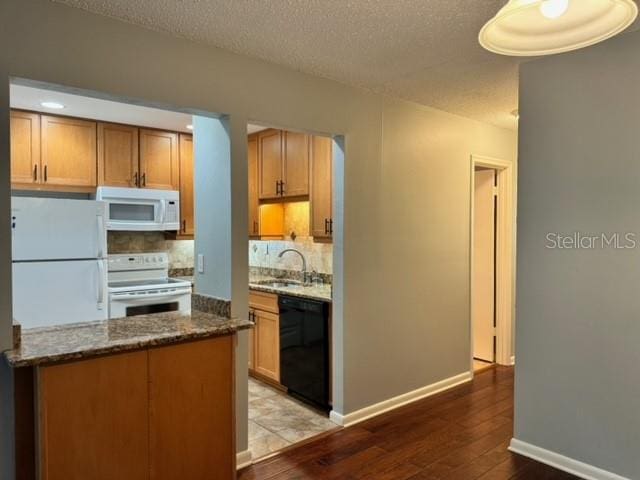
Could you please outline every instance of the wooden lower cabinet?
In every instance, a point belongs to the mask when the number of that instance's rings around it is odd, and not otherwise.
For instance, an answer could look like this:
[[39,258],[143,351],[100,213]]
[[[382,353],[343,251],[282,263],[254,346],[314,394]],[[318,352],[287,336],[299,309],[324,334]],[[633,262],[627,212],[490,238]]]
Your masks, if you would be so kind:
[[235,478],[234,335],[214,338],[42,367],[36,369],[37,434],[39,475],[40,480],[87,480],[137,479],[166,480],[184,479],[197,480],[214,479],[225,480]]
[[277,295],[263,292],[251,291],[249,301],[251,310],[256,325],[252,332],[249,347],[252,351],[252,359],[249,367],[252,372],[277,383],[280,383],[280,333],[278,299]]

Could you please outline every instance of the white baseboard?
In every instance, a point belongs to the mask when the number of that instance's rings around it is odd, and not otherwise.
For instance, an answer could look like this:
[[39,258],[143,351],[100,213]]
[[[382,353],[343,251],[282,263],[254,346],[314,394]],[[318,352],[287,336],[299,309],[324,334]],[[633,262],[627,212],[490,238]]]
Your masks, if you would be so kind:
[[244,450],[246,451],[239,452],[237,453],[236,464],[236,469],[239,470],[246,467],[250,466],[252,463],[252,455],[250,450]]
[[513,452],[524,456],[587,480],[631,480],[626,478],[605,470],[539,447],[517,439],[513,438],[510,443],[509,450]]
[[345,415],[332,410],[330,413],[330,419],[335,423],[345,427],[350,426],[402,406],[430,396],[436,394],[472,380],[473,376],[470,371],[460,374],[389,399]]

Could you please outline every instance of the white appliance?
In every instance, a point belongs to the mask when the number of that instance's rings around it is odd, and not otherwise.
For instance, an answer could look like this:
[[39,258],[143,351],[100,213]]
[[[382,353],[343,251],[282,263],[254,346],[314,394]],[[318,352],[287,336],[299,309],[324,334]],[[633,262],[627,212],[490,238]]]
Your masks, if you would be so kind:
[[104,203],[96,201],[22,197],[13,196],[12,201],[12,232],[13,318],[25,328],[31,328],[108,319],[107,279],[106,208]]
[[126,254],[108,255],[109,318],[120,318],[144,314],[172,311],[177,311],[187,314],[191,312],[191,295],[192,287],[189,281],[168,278],[168,267],[169,263],[167,253],[139,253],[135,254]]
[[176,231],[180,229],[180,209],[179,192],[177,191],[137,188],[97,187],[96,200],[107,202],[107,230],[140,231]]

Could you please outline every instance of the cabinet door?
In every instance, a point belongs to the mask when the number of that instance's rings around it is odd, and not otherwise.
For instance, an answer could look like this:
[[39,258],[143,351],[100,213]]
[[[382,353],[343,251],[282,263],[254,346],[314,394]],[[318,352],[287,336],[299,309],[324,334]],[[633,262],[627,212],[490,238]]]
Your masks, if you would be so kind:
[[42,182],[46,185],[80,187],[95,187],[97,183],[97,126],[96,122],[70,118],[50,116],[41,116],[42,163],[43,173]]
[[178,190],[179,184],[178,134],[174,133],[156,130],[144,129],[140,129],[140,161],[141,187],[146,188],[157,189]]
[[138,166],[139,151],[138,146],[139,133],[138,128],[129,126],[105,123],[100,122],[97,126],[98,144],[98,184],[117,187],[137,187],[139,179]]
[[310,234],[315,238],[322,238],[327,239],[332,237],[333,222],[332,213],[332,138],[314,136],[311,140],[311,178],[310,211]]
[[234,366],[233,361],[235,336],[225,336],[149,350],[150,436],[150,480],[212,480],[235,480],[235,461]]
[[194,172],[193,149],[193,140],[191,135],[184,134],[180,134],[179,139],[180,185],[181,234],[185,235],[194,235],[195,230],[194,225]]
[[11,111],[10,118],[10,134],[11,182],[14,183],[30,184],[39,182],[40,154],[40,115],[32,113],[17,111]]
[[256,372],[278,382],[280,381],[279,328],[279,315],[261,310],[256,310],[256,325],[254,333],[255,337],[255,350],[254,367]]
[[45,480],[109,480],[114,479],[147,480],[149,476],[149,444],[147,351],[138,351],[38,368],[37,383],[38,388],[40,479]]
[[309,194],[309,136],[305,134],[292,132],[283,132],[284,151],[283,162],[283,183],[282,192],[283,196],[288,197],[305,196]]
[[256,237],[260,235],[259,214],[258,178],[258,140],[257,135],[253,135],[248,138],[248,164],[249,212],[248,224],[250,237]]
[[259,199],[267,199],[280,198],[278,184],[282,179],[282,132],[278,130],[266,130],[258,134],[258,160],[259,182]]

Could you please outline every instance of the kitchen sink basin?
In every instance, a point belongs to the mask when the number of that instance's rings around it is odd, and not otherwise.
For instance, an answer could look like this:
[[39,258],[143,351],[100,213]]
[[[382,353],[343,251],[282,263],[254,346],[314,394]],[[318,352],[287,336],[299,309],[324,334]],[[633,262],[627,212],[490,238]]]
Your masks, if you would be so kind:
[[292,280],[265,280],[263,281],[256,282],[256,284],[275,288],[292,287],[301,287],[302,283],[298,281]]

